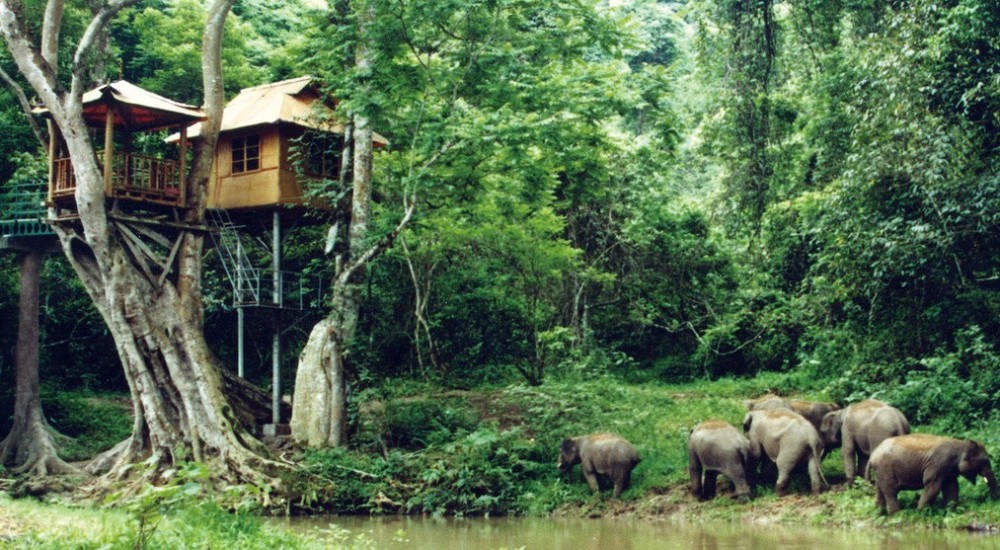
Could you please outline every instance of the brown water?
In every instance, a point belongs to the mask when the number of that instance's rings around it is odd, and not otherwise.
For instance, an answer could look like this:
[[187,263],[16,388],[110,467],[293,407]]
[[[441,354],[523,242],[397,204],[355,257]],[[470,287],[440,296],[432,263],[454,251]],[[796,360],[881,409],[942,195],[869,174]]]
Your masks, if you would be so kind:
[[334,539],[329,526],[337,525],[332,531],[347,529],[352,540],[359,536],[366,541],[362,546],[380,549],[411,549],[476,550],[490,549],[563,550],[730,549],[777,550],[788,549],[858,550],[862,549],[901,550],[1000,549],[1000,536],[948,531],[838,530],[733,524],[677,524],[657,522],[594,519],[590,520],[566,520],[533,518],[457,519],[320,517],[290,519],[289,527],[300,532],[322,533]]

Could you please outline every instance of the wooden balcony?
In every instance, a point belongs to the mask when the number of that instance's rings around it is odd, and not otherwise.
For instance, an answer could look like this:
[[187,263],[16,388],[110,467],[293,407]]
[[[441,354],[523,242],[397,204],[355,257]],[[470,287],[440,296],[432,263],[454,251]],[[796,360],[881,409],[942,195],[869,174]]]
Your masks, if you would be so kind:
[[[174,207],[185,207],[185,193],[183,192],[182,167],[179,161],[162,159],[140,154],[115,152],[112,158],[112,171],[110,179],[105,178],[105,194],[110,199],[124,199]],[[75,173],[69,157],[54,159],[52,163],[51,198],[56,204],[72,201],[76,185]],[[99,168],[104,172],[104,152],[98,152],[97,157]]]

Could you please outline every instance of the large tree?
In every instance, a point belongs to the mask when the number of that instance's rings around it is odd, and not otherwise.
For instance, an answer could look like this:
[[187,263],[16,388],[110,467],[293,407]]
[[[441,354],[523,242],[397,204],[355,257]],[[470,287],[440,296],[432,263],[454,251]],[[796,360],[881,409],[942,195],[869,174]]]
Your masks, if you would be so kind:
[[[69,75],[63,75],[57,57],[64,0],[49,0],[39,34],[30,32],[24,5],[18,0],[1,0],[0,5],[0,32],[21,74],[47,108],[66,145],[74,167],[77,185],[74,195],[80,223],[54,223],[64,251],[115,339],[133,399],[135,417],[132,438],[117,447],[111,475],[124,475],[129,464],[141,458],[159,467],[181,460],[199,460],[211,465],[217,480],[267,482],[272,478],[264,473],[278,465],[264,458],[265,450],[241,425],[223,392],[219,368],[207,346],[202,332],[201,275],[203,233],[193,229],[178,232],[176,262],[167,268],[169,276],[151,279],[122,243],[117,222],[110,216],[105,200],[103,179],[83,116],[82,96],[85,88],[103,76],[94,72],[94,59],[100,59],[107,45],[108,27],[116,14],[139,0],[115,0],[91,6],[93,16],[75,47]],[[181,221],[192,229],[203,225],[205,193],[217,139],[224,99],[220,55],[224,23],[234,0],[213,0],[207,4],[201,51],[204,110],[208,118],[194,152],[194,161],[187,179],[190,201]]]

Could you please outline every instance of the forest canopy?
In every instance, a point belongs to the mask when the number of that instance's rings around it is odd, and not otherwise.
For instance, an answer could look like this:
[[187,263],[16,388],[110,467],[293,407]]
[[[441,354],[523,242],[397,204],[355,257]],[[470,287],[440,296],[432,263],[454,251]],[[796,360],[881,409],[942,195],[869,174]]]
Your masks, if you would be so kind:
[[[350,343],[350,378],[355,392],[396,379],[424,380],[448,388],[612,375],[631,381],[683,381],[775,371],[790,373],[802,387],[826,387],[837,400],[855,399],[881,387],[915,421],[946,413],[959,422],[988,419],[1000,406],[1000,34],[1000,4],[986,0],[867,2],[694,0],[687,2],[576,0],[570,2],[395,0],[382,3],[364,38],[372,41],[371,66],[357,67],[347,55],[361,38],[344,1],[252,0],[236,2],[226,24],[221,59],[227,100],[243,88],[309,73],[344,111],[363,113],[390,144],[374,154],[372,241],[392,231],[410,197],[417,197],[412,220],[387,252],[366,267],[356,336]],[[141,0],[115,16],[97,80],[128,80],[179,102],[200,103],[202,3],[197,0]],[[127,391],[117,351],[100,317],[63,257],[51,256],[43,265],[41,318],[41,380],[47,388]],[[0,91],[0,193],[21,181],[44,183],[43,154],[9,86]],[[204,281],[205,337],[225,368],[235,365],[234,308],[217,256],[206,247]],[[18,279],[13,256],[0,255],[0,404],[12,401]],[[314,274],[331,268],[323,247],[329,217],[285,235],[287,269]],[[291,388],[296,361],[313,323],[326,311],[306,312],[284,331],[283,387]],[[270,376],[268,328],[263,320],[250,326],[248,379],[266,386]],[[65,49],[82,34],[90,13],[83,3],[69,1],[64,18]],[[336,203],[350,190],[329,180],[311,191]],[[917,387],[936,386],[949,406],[930,404]],[[5,51],[0,66],[18,84],[17,69]],[[41,12],[40,2],[25,1],[24,11]]]

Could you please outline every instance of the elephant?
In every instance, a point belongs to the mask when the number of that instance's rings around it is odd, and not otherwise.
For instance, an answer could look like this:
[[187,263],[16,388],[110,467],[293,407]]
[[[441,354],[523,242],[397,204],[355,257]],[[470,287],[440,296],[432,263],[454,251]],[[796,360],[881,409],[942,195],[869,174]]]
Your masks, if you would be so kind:
[[[717,474],[722,473],[732,481],[735,489],[734,498],[748,498],[753,490],[747,480],[754,467],[750,459],[750,444],[747,438],[729,423],[719,420],[707,420],[695,426],[689,434],[688,441],[689,470],[692,494],[701,501],[711,499],[715,494]],[[704,483],[702,480],[704,470]]]
[[750,442],[750,457],[754,464],[758,464],[764,454],[775,463],[778,469],[776,491],[779,497],[786,495],[792,471],[802,462],[806,462],[811,483],[812,494],[818,494],[825,483],[820,466],[820,462],[823,452],[823,445],[818,433],[811,423],[801,415],[793,411],[785,409],[766,409],[749,411],[744,419],[743,426]]
[[768,394],[754,400],[747,400],[743,403],[749,411],[775,409],[787,409],[795,411],[810,421],[816,429],[820,430],[821,423],[824,416],[829,413],[841,409],[837,403],[796,400],[789,400],[772,394]]
[[641,460],[632,444],[620,436],[610,433],[599,433],[568,438],[561,443],[561,452],[558,466],[561,471],[569,472],[575,464],[580,463],[585,477],[592,493],[599,493],[598,475],[609,477],[613,482],[613,491],[612,498],[617,498],[629,485],[632,471]]
[[868,458],[877,446],[887,438],[911,433],[910,427],[905,415],[897,409],[883,402],[875,400],[866,400],[827,414],[823,418],[820,431],[826,449],[830,450],[841,446],[847,483],[853,483],[856,473],[865,473]]
[[934,502],[939,492],[943,492],[945,505],[957,502],[959,493],[958,476],[963,476],[974,484],[978,475],[985,478],[993,499],[1000,498],[1000,491],[986,449],[979,442],[925,434],[910,434],[885,439],[872,453],[868,468],[874,473],[877,492],[876,505],[890,516],[900,510],[900,504],[897,497],[899,490],[923,490],[917,509],[922,509]]

